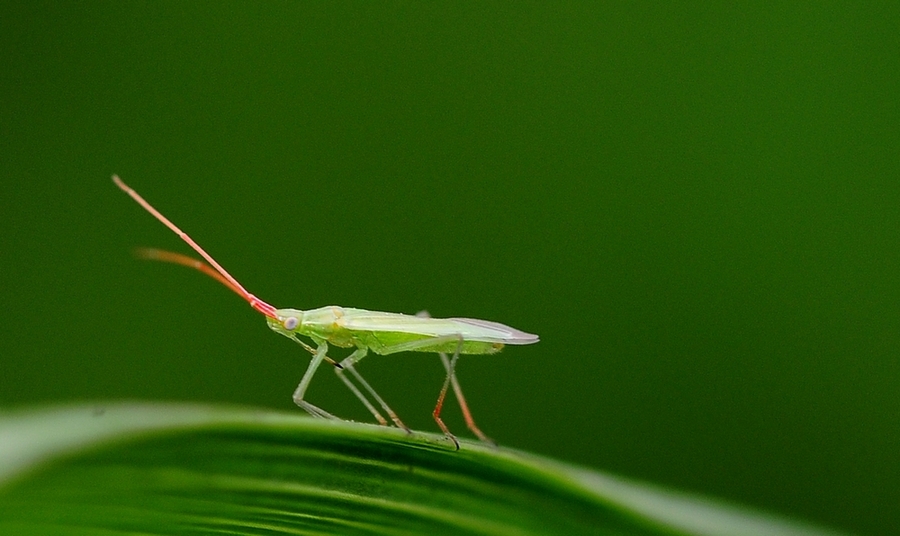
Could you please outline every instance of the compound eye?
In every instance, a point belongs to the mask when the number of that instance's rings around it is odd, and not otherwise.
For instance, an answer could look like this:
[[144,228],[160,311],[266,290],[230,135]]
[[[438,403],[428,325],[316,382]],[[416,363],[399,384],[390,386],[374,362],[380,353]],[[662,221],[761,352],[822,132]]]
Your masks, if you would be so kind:
[[293,330],[299,325],[299,320],[295,317],[288,317],[283,321],[283,325],[285,329],[289,330]]

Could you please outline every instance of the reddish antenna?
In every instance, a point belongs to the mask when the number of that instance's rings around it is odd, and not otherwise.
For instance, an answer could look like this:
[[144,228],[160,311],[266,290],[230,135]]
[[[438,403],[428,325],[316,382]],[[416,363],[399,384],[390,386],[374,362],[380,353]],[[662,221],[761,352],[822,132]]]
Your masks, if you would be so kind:
[[177,263],[197,269],[218,280],[243,298],[255,309],[269,318],[279,321],[276,312],[276,308],[252,295],[211,256],[192,239],[145,200],[134,190],[125,184],[117,175],[113,175],[112,179],[114,183],[131,197],[146,210],[176,234],[207,261],[209,267],[201,262],[179,254],[150,249],[144,250],[139,250],[139,255],[145,258]]
[[148,248],[140,247],[135,249],[135,255],[141,259],[172,263],[188,267],[199,271],[216,280],[236,293],[240,295],[241,291],[209,265],[201,260],[178,253],[154,248]]

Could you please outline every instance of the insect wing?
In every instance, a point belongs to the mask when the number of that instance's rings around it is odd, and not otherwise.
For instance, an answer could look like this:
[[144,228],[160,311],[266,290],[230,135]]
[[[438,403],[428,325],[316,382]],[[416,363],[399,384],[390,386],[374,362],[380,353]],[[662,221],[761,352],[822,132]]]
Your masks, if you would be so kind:
[[465,340],[509,344],[529,344],[538,342],[538,337],[499,323],[469,318],[425,318],[409,315],[345,309],[345,315],[343,319],[343,328],[361,331],[410,333],[435,337],[447,335],[460,334]]
[[462,318],[451,318],[446,320],[467,325],[486,333],[494,333],[493,337],[499,336],[499,340],[489,342],[501,342],[505,344],[520,345],[531,344],[539,342],[539,336],[522,331],[500,323],[478,319]]

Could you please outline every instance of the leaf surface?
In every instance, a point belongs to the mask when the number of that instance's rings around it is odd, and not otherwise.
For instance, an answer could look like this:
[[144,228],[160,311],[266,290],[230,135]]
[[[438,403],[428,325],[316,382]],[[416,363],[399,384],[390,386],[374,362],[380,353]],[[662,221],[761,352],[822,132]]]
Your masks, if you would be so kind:
[[407,435],[398,429],[353,423],[318,420],[296,414],[213,406],[120,403],[60,407],[0,414],[0,534],[189,534],[259,535],[264,534],[478,534],[487,535],[562,534],[671,535],[675,534],[812,536],[834,532],[693,495],[683,494],[577,467],[508,448],[494,448],[466,440],[458,452],[441,436],[422,433]]

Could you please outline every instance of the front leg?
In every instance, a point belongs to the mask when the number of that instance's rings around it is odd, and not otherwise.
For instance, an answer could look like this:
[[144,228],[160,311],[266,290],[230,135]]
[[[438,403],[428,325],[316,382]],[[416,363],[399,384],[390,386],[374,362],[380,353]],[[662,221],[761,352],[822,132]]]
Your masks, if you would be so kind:
[[327,343],[322,342],[316,349],[312,359],[307,369],[298,386],[293,394],[293,399],[294,403],[315,417],[322,418],[336,419],[337,417],[308,402],[304,399],[306,391],[318,367],[326,356],[328,348]]

